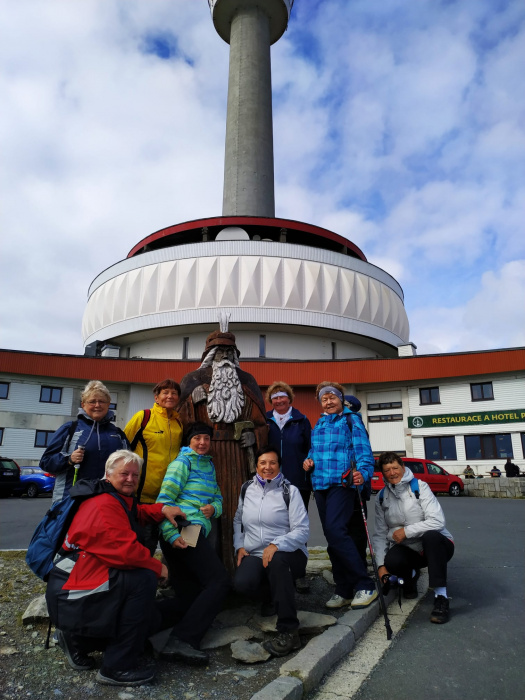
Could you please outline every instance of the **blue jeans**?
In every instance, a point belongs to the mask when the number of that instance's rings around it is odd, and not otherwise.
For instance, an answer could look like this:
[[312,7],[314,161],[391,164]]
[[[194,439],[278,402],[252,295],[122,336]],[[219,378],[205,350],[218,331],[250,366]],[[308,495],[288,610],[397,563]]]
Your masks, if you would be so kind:
[[332,565],[332,571],[336,587],[335,593],[346,599],[352,598],[355,591],[364,590],[373,590],[376,586],[368,574],[366,567],[349,533],[348,525],[354,511],[355,499],[355,489],[335,485],[323,490],[316,490],[314,494],[324,534],[328,544],[328,552]]

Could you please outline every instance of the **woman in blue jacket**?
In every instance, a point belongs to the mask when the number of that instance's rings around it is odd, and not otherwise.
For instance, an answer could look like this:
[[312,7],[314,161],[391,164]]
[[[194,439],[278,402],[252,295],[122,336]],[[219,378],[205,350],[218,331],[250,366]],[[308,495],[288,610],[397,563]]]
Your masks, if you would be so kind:
[[[320,382],[316,390],[316,397],[320,404],[322,413],[312,432],[312,445],[307,458],[304,462],[304,469],[312,473],[312,484],[322,526],[328,545],[328,553],[331,560],[336,592],[325,605],[329,608],[339,608],[350,604],[354,610],[369,606],[377,597],[377,591],[349,531],[349,523],[355,507],[355,488],[361,489],[371,479],[374,469],[374,460],[368,436],[359,414],[351,411],[344,403],[344,389],[338,382]],[[351,473],[349,481],[343,482],[343,477],[354,464],[356,469]]]
[[60,500],[69,493],[71,486],[79,479],[101,479],[105,472],[105,464],[110,454],[121,449],[129,449],[129,443],[124,433],[112,423],[114,415],[109,409],[111,398],[108,390],[102,382],[94,380],[88,383],[81,395],[81,407],[78,412],[77,420],[67,422],[54,433],[52,440],[41,458],[40,467],[46,472],[56,475],[56,479],[53,494],[53,503]]
[[299,489],[307,511],[311,492],[311,486],[309,474],[303,469],[303,463],[308,454],[311,444],[311,425],[307,417],[292,406],[294,395],[292,388],[284,382],[278,381],[271,384],[266,393],[266,399],[274,408],[266,413],[267,422],[269,429],[268,443],[278,447],[282,465],[282,472],[287,480],[293,485]]

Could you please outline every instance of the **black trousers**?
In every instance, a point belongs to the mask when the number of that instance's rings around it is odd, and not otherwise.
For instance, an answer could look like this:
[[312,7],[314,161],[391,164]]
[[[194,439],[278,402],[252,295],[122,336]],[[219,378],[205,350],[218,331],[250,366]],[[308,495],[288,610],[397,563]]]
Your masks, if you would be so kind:
[[271,600],[275,605],[278,619],[276,627],[279,632],[289,632],[295,630],[299,627],[295,599],[295,590],[294,581],[305,576],[307,557],[300,549],[293,552],[277,551],[265,569],[261,557],[250,555],[244,557],[234,575],[233,585],[236,591],[252,597],[259,597],[265,600]]
[[[335,585],[335,593],[346,599],[352,598],[356,590],[373,590],[375,585],[372,579],[368,576],[366,564],[366,545],[363,559],[362,545],[359,550],[350,531],[350,525],[356,509],[355,490],[338,486],[333,486],[325,490],[316,490],[314,494],[324,534],[328,544],[327,551],[332,564],[332,569]],[[355,515],[354,525],[359,522],[358,518],[362,518],[359,506],[359,515]]]
[[196,547],[189,547],[185,549],[176,549],[160,538],[160,546],[169,568],[171,584],[175,591],[179,605],[185,611],[183,617],[174,627],[174,634],[180,639],[198,648],[203,637],[221,608],[224,599],[230,588],[230,580],[225,568],[215,550],[201,531]]
[[418,569],[428,566],[429,576],[429,584],[431,588],[447,586],[447,564],[454,554],[454,544],[438,531],[430,531],[423,534],[423,555],[403,545],[395,545],[388,550],[385,558],[384,565],[390,573],[407,580],[411,579],[412,569]]
[[[178,601],[171,599],[156,601],[157,576],[149,569],[119,570],[119,594],[121,602],[116,613],[117,617],[114,635],[107,638],[78,635],[74,633],[68,633],[68,637],[78,649],[86,653],[97,650],[104,651],[103,664],[108,669],[122,671],[136,668],[139,655],[143,652],[145,640],[150,636],[160,631],[174,626],[181,618],[183,612]],[[67,615],[68,601],[64,601],[59,604],[63,609],[62,614]]]

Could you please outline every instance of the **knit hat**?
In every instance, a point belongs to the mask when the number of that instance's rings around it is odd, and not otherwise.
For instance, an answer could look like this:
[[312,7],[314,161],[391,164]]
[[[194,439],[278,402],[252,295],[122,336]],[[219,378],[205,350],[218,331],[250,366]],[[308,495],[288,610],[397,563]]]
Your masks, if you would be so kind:
[[211,437],[213,436],[213,429],[205,423],[201,422],[195,422],[190,425],[186,438],[189,446],[191,438],[197,435],[205,434]]

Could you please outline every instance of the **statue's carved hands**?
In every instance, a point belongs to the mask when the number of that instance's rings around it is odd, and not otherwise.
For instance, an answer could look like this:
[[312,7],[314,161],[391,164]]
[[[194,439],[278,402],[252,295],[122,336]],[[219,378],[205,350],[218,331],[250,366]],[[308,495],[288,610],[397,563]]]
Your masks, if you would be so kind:
[[256,441],[254,432],[250,431],[244,431],[241,436],[240,440],[240,444],[243,448],[247,448],[253,446]]

